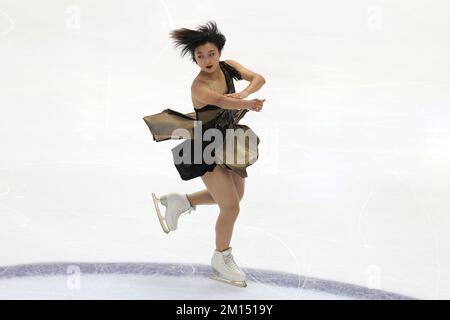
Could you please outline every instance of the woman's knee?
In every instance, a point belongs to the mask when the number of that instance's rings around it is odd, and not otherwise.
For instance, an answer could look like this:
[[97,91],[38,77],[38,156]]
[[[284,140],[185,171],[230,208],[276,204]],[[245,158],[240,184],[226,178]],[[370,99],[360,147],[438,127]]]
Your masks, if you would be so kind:
[[239,185],[235,184],[235,188],[237,193],[239,203],[243,198],[244,192],[243,187],[242,189]]
[[240,210],[239,198],[237,196],[236,198],[225,202],[224,203],[220,203],[218,204],[221,212],[232,215],[236,215],[237,216],[239,214]]

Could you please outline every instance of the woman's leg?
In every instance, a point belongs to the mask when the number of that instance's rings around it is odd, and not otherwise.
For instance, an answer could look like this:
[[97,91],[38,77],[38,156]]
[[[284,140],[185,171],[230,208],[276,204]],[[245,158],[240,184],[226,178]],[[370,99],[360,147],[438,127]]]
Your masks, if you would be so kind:
[[[206,189],[192,193],[186,195],[191,205],[208,205],[217,204],[207,189]],[[243,178],[233,171],[230,171],[234,184],[239,196],[239,200],[242,200],[245,188],[245,178]]]
[[216,204],[215,200],[213,199],[211,195],[206,188],[203,190],[192,193],[186,195],[191,205],[205,205]]
[[238,216],[240,210],[239,203],[239,196],[230,172],[218,165],[212,171],[206,173],[201,177],[206,186],[208,191],[219,207],[220,211],[215,227],[216,233],[216,250],[223,251],[229,248],[233,230],[234,224]]
[[245,178],[243,178],[233,171],[231,171],[231,175],[233,180],[239,197],[239,201],[241,201],[243,197],[245,188]]

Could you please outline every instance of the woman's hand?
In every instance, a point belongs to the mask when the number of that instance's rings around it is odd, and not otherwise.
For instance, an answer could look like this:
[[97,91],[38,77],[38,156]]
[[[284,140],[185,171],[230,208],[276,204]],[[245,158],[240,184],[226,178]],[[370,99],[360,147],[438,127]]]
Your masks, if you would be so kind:
[[235,93],[227,94],[225,95],[228,97],[240,99],[246,99],[244,98],[248,97],[249,93],[245,90],[243,90],[243,91]]
[[248,102],[247,109],[254,111],[259,112],[262,110],[263,104],[266,99],[253,99],[251,100],[247,100]]

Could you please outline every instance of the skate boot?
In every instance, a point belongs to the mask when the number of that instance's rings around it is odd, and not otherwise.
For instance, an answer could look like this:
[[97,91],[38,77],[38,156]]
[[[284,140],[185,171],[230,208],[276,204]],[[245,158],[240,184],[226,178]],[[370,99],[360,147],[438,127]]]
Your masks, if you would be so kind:
[[[177,229],[178,220],[181,214],[186,212],[190,214],[192,210],[196,210],[196,206],[191,206],[186,194],[172,193],[166,194],[159,198],[152,192],[152,196],[156,211],[162,228],[165,233],[168,233]],[[161,204],[166,207],[164,216],[162,216],[158,203],[162,203]]]
[[230,284],[242,287],[246,287],[246,276],[244,272],[239,268],[235,262],[231,253],[232,249],[230,246],[227,250],[221,252],[216,250],[215,251],[211,261],[213,272],[212,279],[224,282]]

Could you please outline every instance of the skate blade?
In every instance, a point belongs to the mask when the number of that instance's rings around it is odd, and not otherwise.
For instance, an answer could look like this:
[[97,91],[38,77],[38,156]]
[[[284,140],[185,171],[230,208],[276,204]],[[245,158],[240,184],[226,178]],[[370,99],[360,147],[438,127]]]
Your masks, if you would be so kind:
[[166,224],[165,219],[162,215],[160,211],[160,209],[158,203],[160,203],[160,199],[156,197],[155,193],[152,193],[152,198],[155,206],[156,212],[162,228],[165,233],[168,234],[170,231]]
[[219,275],[213,273],[210,278],[217,281],[243,288],[247,287],[247,285],[245,281],[235,281],[229,280],[224,278]]

